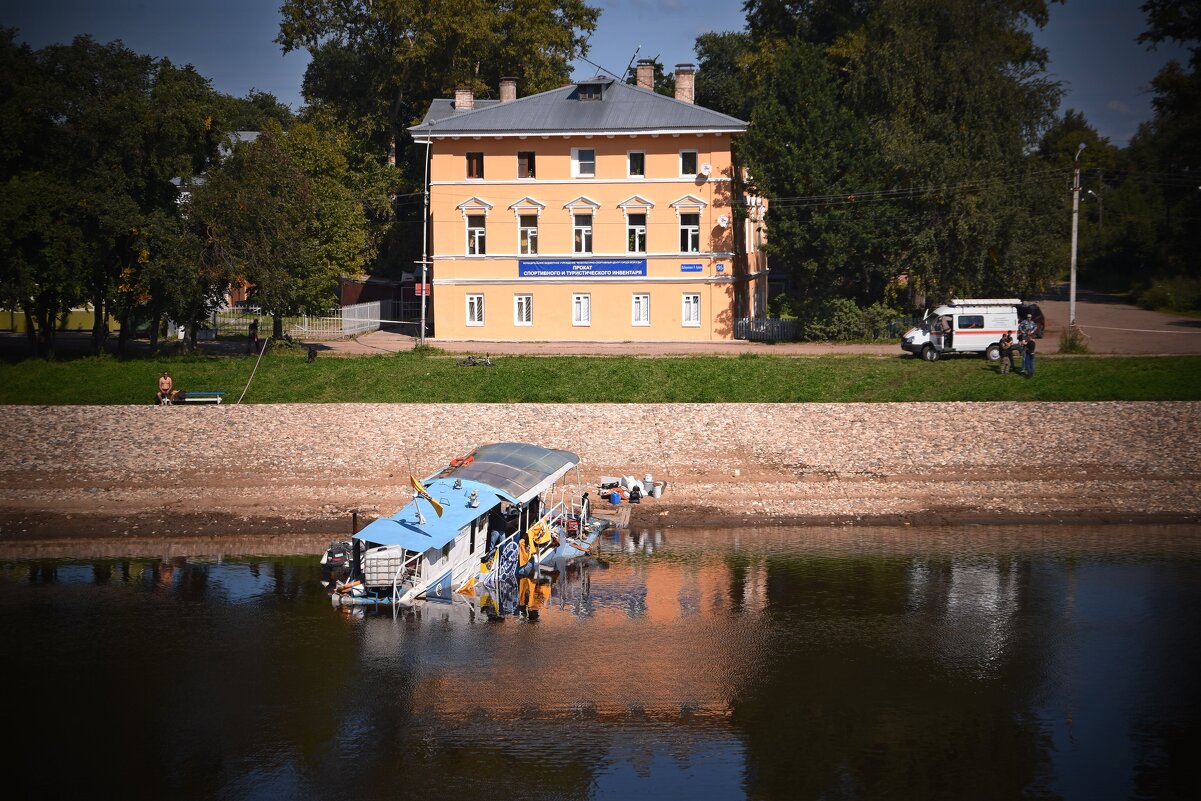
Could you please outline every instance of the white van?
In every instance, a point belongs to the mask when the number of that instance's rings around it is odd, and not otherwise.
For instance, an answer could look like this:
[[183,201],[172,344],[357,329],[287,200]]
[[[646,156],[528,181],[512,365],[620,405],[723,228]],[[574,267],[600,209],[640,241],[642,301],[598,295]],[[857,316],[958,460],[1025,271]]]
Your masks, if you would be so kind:
[[936,361],[942,354],[961,353],[981,353],[990,361],[998,361],[1001,357],[999,340],[1008,331],[1016,339],[1018,331],[1017,307],[1023,302],[1019,299],[957,299],[928,313],[921,324],[905,333],[901,343],[902,349],[929,361]]

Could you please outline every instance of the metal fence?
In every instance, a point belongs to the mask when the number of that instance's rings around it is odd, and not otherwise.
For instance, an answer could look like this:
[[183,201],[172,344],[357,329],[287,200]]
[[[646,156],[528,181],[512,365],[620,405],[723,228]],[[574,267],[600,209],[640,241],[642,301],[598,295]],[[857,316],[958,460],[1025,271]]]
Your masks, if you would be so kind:
[[[740,318],[735,320],[734,338],[740,340],[772,342],[782,342],[799,341],[805,338],[802,322],[796,318]],[[854,338],[879,341],[899,340],[904,333],[916,323],[911,317],[896,317],[888,320],[884,331],[870,331],[865,329]]]
[[[380,329],[381,302],[375,301],[331,309],[325,315],[317,316],[300,315],[283,317],[283,329],[285,334],[293,338],[305,340],[323,340],[347,338]],[[268,336],[272,330],[274,318],[253,307],[238,307],[217,312],[214,316],[214,326],[218,336],[247,336],[251,320],[260,319],[260,336]]]

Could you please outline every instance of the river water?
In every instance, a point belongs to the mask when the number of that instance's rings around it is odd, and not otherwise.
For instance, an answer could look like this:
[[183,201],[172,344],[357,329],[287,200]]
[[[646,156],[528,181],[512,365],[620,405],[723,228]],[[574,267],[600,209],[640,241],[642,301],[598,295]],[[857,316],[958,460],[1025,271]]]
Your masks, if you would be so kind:
[[0,612],[10,697],[7,785],[51,797],[258,798],[719,799],[1157,799],[1201,797],[1197,760],[1201,707],[1201,528],[1066,528],[668,530],[608,535],[596,559],[565,572],[535,594],[536,617],[507,597],[467,599],[401,613],[332,607],[313,556],[229,556],[216,544],[206,556],[0,560]]

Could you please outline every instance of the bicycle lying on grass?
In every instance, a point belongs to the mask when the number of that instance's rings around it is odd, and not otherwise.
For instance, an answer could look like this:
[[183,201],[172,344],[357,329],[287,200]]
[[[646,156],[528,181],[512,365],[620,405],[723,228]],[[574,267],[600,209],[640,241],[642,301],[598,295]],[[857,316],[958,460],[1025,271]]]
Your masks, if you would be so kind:
[[476,357],[470,354],[467,358],[459,362],[459,366],[465,366],[469,367],[474,366],[482,366],[491,367],[495,366],[494,362],[488,357]]

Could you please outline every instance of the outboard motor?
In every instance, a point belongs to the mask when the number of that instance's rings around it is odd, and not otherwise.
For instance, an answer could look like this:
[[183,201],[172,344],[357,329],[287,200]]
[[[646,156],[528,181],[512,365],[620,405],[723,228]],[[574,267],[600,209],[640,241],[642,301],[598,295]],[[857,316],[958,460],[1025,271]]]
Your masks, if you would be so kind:
[[349,541],[335,541],[329,547],[321,559],[323,579],[327,581],[340,580],[349,577],[353,553],[353,544]]

